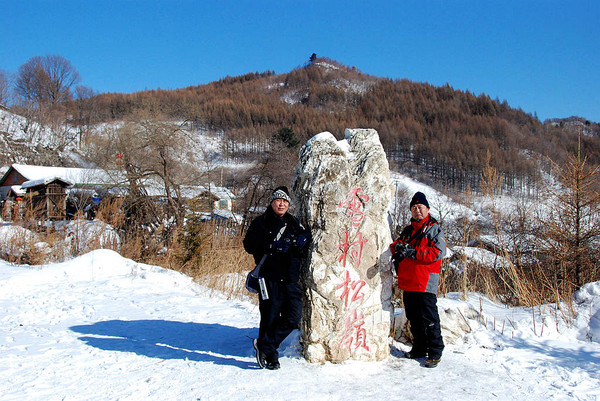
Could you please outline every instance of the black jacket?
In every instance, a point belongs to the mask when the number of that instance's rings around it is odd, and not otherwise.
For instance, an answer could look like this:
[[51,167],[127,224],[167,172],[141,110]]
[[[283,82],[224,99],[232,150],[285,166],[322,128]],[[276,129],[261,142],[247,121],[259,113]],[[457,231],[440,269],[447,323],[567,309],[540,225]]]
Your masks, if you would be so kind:
[[[243,240],[244,249],[253,256],[257,265],[264,255],[268,255],[260,270],[260,276],[273,280],[282,280],[290,283],[299,281],[302,259],[306,257],[312,237],[310,231],[303,226],[294,216],[288,213],[281,217],[277,216],[270,205],[265,212],[253,220]],[[286,228],[280,239],[290,245],[288,250],[284,252],[273,249],[272,245],[278,233],[285,224]],[[306,242],[302,247],[298,246],[298,239],[301,235],[306,238]]]

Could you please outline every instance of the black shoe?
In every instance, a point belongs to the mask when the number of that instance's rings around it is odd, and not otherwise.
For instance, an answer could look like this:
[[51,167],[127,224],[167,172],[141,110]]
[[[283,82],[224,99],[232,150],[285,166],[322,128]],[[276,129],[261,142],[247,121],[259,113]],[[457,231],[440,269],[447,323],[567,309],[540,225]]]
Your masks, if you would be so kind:
[[423,358],[427,356],[425,352],[420,352],[412,350],[408,352],[407,352],[404,354],[406,358],[411,359],[416,359]]
[[440,359],[438,359],[428,358],[425,362],[424,366],[428,368],[434,368],[439,365]]
[[280,365],[279,361],[273,361],[271,362],[267,362],[266,364],[266,368],[270,370],[276,370],[280,369]]
[[256,359],[258,364],[261,369],[265,368],[266,364],[266,358],[265,354],[260,351],[258,347],[258,339],[253,339],[253,346],[256,352]]

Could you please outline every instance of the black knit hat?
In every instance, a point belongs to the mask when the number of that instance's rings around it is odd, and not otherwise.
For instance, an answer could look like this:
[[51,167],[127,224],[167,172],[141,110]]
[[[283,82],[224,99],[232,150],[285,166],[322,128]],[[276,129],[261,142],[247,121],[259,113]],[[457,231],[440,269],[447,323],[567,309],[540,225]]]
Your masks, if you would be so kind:
[[413,205],[418,204],[422,204],[426,206],[429,210],[430,207],[425,195],[421,192],[416,192],[413,197],[410,203],[410,207],[411,209]]
[[270,202],[272,202],[277,199],[283,199],[291,203],[291,199],[288,188],[285,186],[280,186],[274,190],[273,194],[272,194]]

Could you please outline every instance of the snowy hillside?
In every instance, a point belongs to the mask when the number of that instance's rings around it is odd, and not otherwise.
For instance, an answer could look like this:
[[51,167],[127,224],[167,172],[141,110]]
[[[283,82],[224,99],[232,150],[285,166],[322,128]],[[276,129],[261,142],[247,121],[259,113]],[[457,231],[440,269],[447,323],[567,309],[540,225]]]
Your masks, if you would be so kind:
[[[68,161],[72,164],[87,168],[95,168],[89,162],[85,162],[82,156],[87,151],[81,148],[79,142],[80,138],[76,129],[65,124],[58,127],[43,126],[22,116],[0,109],[0,155],[5,154],[9,160],[13,160],[19,163],[27,163],[28,159],[39,153],[41,149],[51,155],[48,160],[58,157],[62,162]],[[224,158],[222,152],[223,145],[222,133],[213,133],[182,121],[170,121],[170,123],[181,127],[185,137],[188,141],[186,145],[187,152],[182,158],[187,157],[191,163],[204,168],[208,165],[212,168],[248,169],[253,164],[243,163],[232,164]],[[95,135],[102,136],[123,127],[123,121],[108,123],[102,123],[89,127]],[[3,174],[8,167],[1,166]],[[238,144],[243,148],[245,144]]]
[[54,160],[57,164],[59,160],[84,166],[78,151],[80,135],[76,129],[64,123],[50,125],[41,125],[33,119],[28,119],[0,108],[0,153],[5,159],[20,163],[26,163],[30,160],[40,157],[50,163]]
[[[258,308],[251,303],[225,300],[192,282],[188,277],[172,271],[127,260],[112,251],[98,250],[65,263],[40,266],[16,266],[0,261],[0,400],[359,400],[363,399],[392,400],[484,400],[497,399],[538,400],[559,399],[594,400],[600,398],[600,283],[589,284],[576,295],[576,318],[569,325],[552,305],[534,309],[507,308],[475,295],[465,302],[450,297],[439,299],[441,309],[461,311],[472,331],[448,343],[440,367],[426,370],[417,361],[401,358],[401,352],[409,347],[392,341],[392,356],[383,362],[312,365],[301,359],[297,333],[284,342],[280,371],[258,370],[250,339],[258,333]],[[476,320],[471,319],[468,310],[475,310],[483,314]]]

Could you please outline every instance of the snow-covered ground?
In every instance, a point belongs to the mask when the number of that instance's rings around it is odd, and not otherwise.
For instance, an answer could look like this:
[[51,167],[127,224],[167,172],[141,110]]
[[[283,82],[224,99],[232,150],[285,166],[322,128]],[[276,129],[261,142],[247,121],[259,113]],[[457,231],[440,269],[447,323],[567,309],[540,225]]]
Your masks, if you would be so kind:
[[19,266],[0,261],[0,400],[418,400],[552,400],[570,399],[595,400],[600,398],[600,283],[588,284],[577,296],[575,304],[577,314],[568,325],[552,305],[535,309],[507,308],[473,294],[466,302],[456,297],[440,298],[440,308],[474,309],[484,314],[479,324],[465,315],[472,331],[446,347],[442,362],[436,369],[423,368],[419,361],[403,359],[400,352],[409,346],[391,341],[392,357],[382,362],[354,362],[339,364],[309,364],[301,357],[298,334],[293,334],[284,343],[280,371],[257,369],[250,338],[257,335],[259,313],[256,306],[248,302],[227,300],[212,293],[177,272],[134,262],[107,250],[97,250],[67,262],[41,266]]
[[[40,266],[19,266],[0,261],[0,400],[380,400],[506,400],[600,400],[600,283],[589,284],[576,295],[573,315],[552,305],[535,308],[506,308],[474,293],[464,302],[456,293],[440,299],[439,306],[451,330],[460,324],[469,331],[445,332],[447,344],[441,365],[434,369],[423,368],[422,362],[404,359],[401,352],[411,347],[390,339],[391,357],[381,362],[349,362],[341,364],[309,364],[302,357],[297,331],[282,346],[282,369],[278,371],[259,370],[256,364],[250,338],[257,336],[259,309],[251,302],[227,300],[200,286],[184,275],[158,267],[136,263],[108,250],[98,250],[67,262]],[[469,208],[459,205],[433,189],[399,174],[392,174],[392,181],[397,189],[405,189],[410,196],[416,191],[425,192],[435,215],[449,221],[466,214],[471,220],[481,215],[481,207]],[[27,230],[4,226],[0,233],[0,250],[13,256],[14,236],[22,236],[23,241],[36,241]],[[0,128],[14,138],[26,139],[23,118],[0,111]],[[460,251],[489,265],[498,259],[484,250],[464,247]],[[203,151],[214,155],[220,149],[218,138],[213,136]],[[46,131],[34,125],[30,134],[41,140]],[[224,161],[214,158],[215,167]]]

